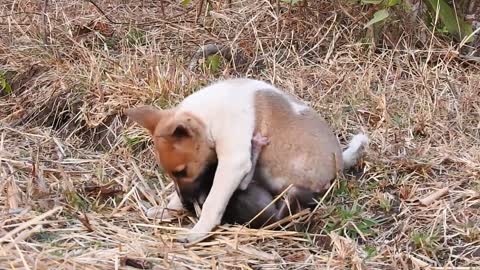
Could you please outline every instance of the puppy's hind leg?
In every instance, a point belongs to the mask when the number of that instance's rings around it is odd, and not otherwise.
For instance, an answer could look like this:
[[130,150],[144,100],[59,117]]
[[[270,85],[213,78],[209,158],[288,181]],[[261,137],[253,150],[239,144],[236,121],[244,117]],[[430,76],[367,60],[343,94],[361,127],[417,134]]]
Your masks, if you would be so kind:
[[239,186],[240,191],[241,190],[246,190],[248,186],[252,180],[255,172],[256,164],[260,155],[260,153],[264,146],[268,145],[269,144],[269,140],[268,138],[263,136],[259,133],[256,133],[252,139],[251,159],[252,163],[252,167],[250,171],[248,173],[242,180]]
[[278,207],[278,211],[276,217],[277,220],[280,220],[288,216],[293,215],[311,206],[315,202],[314,198],[316,193],[311,190],[296,186],[292,186],[286,195],[286,200],[280,200]]

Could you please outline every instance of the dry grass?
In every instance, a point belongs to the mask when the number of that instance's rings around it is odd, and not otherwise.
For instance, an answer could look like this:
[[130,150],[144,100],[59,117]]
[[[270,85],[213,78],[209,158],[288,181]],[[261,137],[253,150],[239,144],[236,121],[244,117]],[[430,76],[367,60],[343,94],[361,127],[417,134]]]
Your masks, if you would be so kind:
[[[114,23],[108,20],[88,1],[3,0],[0,4],[0,70],[13,88],[13,94],[0,96],[0,269],[117,269],[124,268],[185,269],[419,269],[457,269],[480,268],[480,68],[479,62],[463,60],[460,48],[434,36],[420,22],[402,29],[393,22],[375,45],[368,43],[373,32],[363,29],[365,11],[328,1],[310,1],[309,7],[270,6],[268,1],[234,1],[231,7],[216,2],[210,14],[198,13],[199,6],[185,6],[172,1],[148,1],[99,1],[99,5]],[[141,103],[154,103],[163,107],[171,106],[196,89],[214,79],[240,75],[268,80],[303,99],[325,116],[343,143],[358,130],[366,130],[373,141],[360,173],[340,180],[314,213],[309,228],[305,232],[254,230],[228,225],[220,227],[212,239],[188,247],[174,242],[175,234],[191,226],[194,217],[184,216],[170,224],[149,220],[142,213],[149,206],[165,203],[166,194],[173,190],[169,180],[163,177],[154,163],[145,134],[139,129],[126,125],[121,113],[122,109]],[[201,45],[211,41],[242,51],[246,66],[224,65],[216,72],[201,69],[189,70],[190,58]],[[305,212],[297,219],[308,218]]]

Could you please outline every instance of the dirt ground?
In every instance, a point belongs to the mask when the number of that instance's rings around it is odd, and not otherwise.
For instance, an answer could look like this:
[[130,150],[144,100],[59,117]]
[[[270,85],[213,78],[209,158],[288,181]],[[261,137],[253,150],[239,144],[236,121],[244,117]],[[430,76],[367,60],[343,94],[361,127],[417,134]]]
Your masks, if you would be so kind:
[[[199,1],[136,1],[114,0],[96,1],[0,0],[0,9],[0,147],[0,269],[480,269],[480,60],[464,55],[469,46],[433,34],[426,25],[405,15],[403,24],[394,19],[381,29],[364,28],[370,12],[367,8],[338,1],[310,1],[292,6],[274,1],[207,1],[201,6]],[[197,218],[185,214],[170,223],[147,219],[143,212],[153,205],[163,205],[173,186],[155,164],[148,137],[141,128],[128,124],[121,111],[143,103],[165,108],[175,105],[187,95],[214,80],[242,76],[266,80],[305,101],[327,119],[343,145],[358,131],[366,132],[371,140],[367,154],[354,173],[338,180],[313,213],[304,212],[287,220],[276,229],[255,230],[235,225],[222,225],[211,239],[187,246],[175,242],[175,235],[190,228]],[[225,46],[224,57],[214,56],[205,59],[194,54],[205,44]],[[308,220],[310,225],[301,233],[290,230],[292,223]]]

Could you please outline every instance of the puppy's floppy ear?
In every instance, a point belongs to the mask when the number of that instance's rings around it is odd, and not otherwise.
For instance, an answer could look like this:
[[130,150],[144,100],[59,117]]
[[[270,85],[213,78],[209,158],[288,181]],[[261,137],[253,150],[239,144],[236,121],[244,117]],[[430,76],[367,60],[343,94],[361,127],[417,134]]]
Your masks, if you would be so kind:
[[193,137],[195,135],[194,130],[194,129],[189,122],[190,121],[183,121],[173,120],[172,122],[165,126],[159,134],[156,134],[156,136],[170,138],[176,140],[184,139]]
[[141,126],[145,128],[153,135],[156,128],[158,124],[164,115],[164,112],[152,106],[141,106],[143,107],[132,108],[125,111],[125,114],[132,120]]
[[166,122],[157,128],[155,136],[162,137],[169,140],[178,141],[185,139],[193,139],[199,136],[201,132],[202,127],[204,126],[201,121],[189,113],[185,112],[179,112],[175,114],[175,117],[170,118],[170,121]]
[[193,132],[191,128],[190,128],[186,125],[182,123],[178,123],[171,133],[171,136],[175,138],[180,139],[184,138],[191,137],[193,136]]

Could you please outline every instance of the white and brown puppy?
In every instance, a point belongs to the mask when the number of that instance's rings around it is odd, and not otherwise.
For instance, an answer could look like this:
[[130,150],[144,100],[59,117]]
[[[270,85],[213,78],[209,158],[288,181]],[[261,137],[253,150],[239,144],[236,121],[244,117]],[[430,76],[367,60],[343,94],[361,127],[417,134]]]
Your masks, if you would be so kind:
[[[291,184],[294,186],[288,192],[287,197],[302,200],[304,193],[319,193],[325,191],[339,172],[355,164],[368,138],[364,135],[356,135],[343,155],[338,140],[324,120],[311,108],[269,84],[265,82],[251,79],[233,79],[217,82],[198,91],[187,97],[176,107],[168,110],[160,110],[147,106],[128,110],[126,115],[150,131],[152,136],[159,165],[173,178],[178,189],[192,184],[212,162],[217,164],[211,189],[203,205],[203,209],[198,222],[187,234],[185,241],[193,241],[203,237],[213,230],[220,222],[232,194],[238,189],[245,190],[251,178],[245,176],[252,170],[251,150],[252,138],[256,132],[269,139],[269,145],[262,150],[256,165],[254,178],[269,190],[271,194],[279,194]],[[183,208],[182,202],[176,191],[170,197],[167,209],[179,210]],[[286,206],[279,211],[288,211]]]

